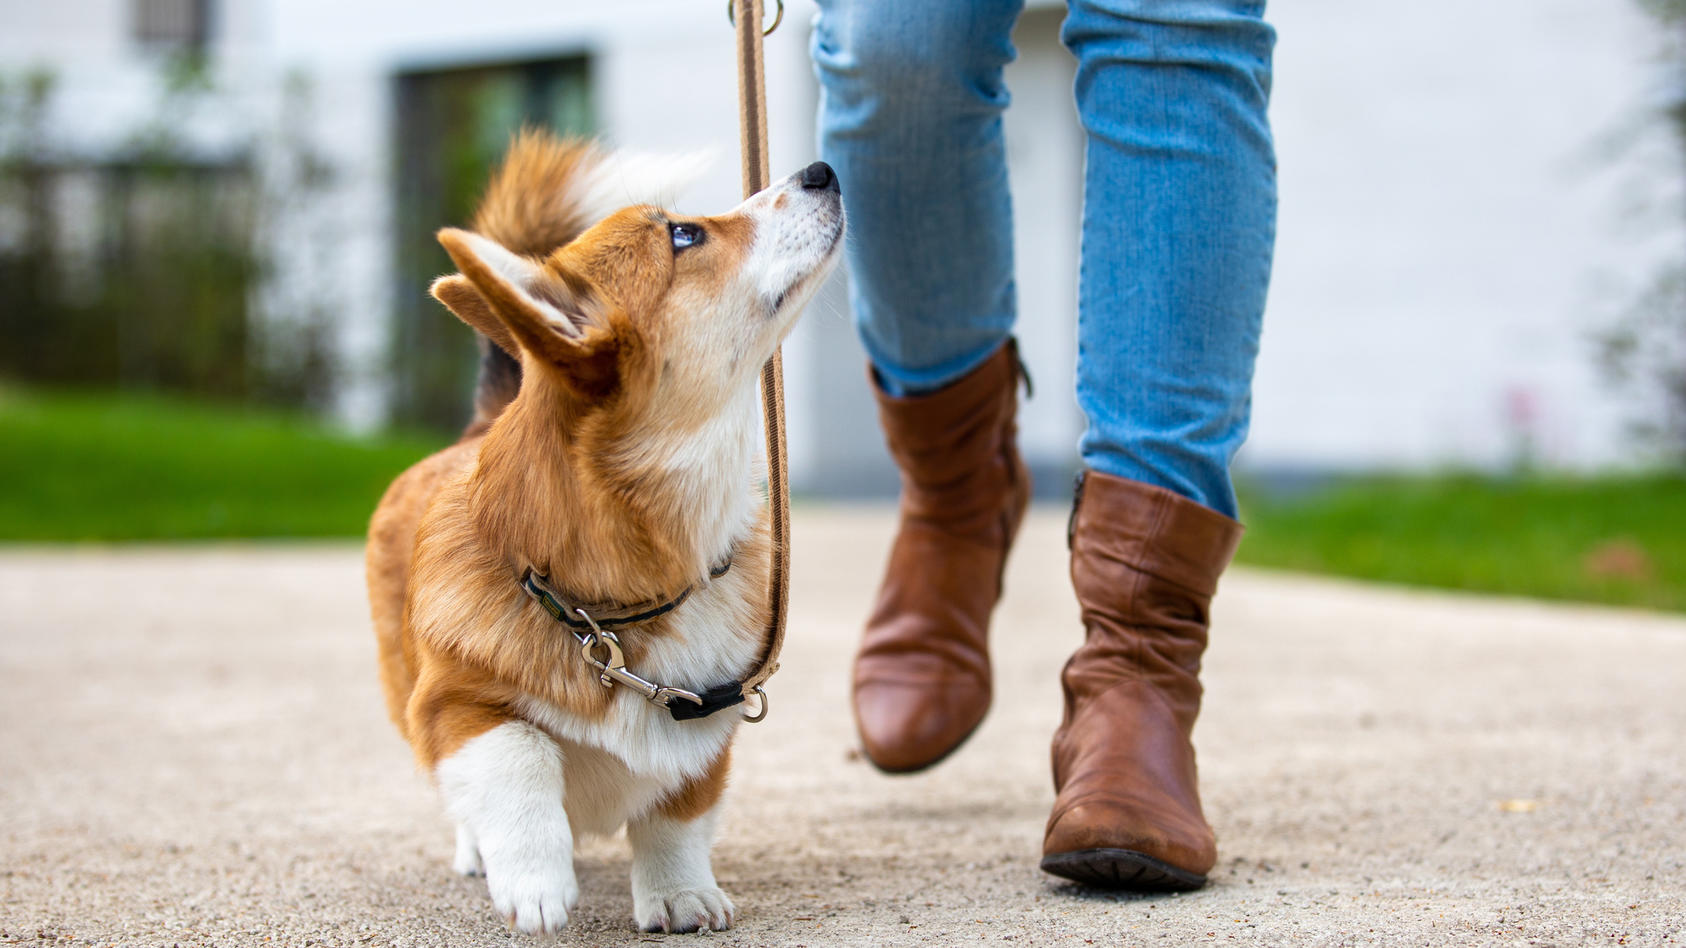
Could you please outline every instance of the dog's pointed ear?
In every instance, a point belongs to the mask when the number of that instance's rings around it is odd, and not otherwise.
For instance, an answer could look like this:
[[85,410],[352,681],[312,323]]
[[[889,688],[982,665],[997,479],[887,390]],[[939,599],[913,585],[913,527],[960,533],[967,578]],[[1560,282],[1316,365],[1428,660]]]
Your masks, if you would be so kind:
[[468,279],[459,273],[436,278],[430,289],[431,295],[445,306],[462,321],[485,336],[510,356],[519,360],[520,350],[508,328],[493,312],[486,300]]
[[[448,227],[437,234],[440,243],[460,269],[464,287],[448,277],[435,282],[435,293],[453,312],[512,353],[522,349],[561,369],[570,386],[580,395],[593,398],[608,394],[618,385],[618,341],[602,317],[602,306],[586,281],[570,279],[533,260],[514,253],[486,237]],[[502,327],[501,333],[484,327],[494,323]]]

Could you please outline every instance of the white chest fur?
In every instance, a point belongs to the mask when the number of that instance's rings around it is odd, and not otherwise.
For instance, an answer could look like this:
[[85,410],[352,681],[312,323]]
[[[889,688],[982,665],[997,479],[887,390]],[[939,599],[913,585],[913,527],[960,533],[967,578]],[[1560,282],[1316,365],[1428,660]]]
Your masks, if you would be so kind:
[[[561,748],[567,792],[567,811],[577,833],[611,833],[626,821],[639,817],[688,781],[703,775],[726,747],[742,719],[739,708],[729,708],[698,720],[676,721],[666,709],[618,684],[607,714],[589,721],[532,696],[525,697],[516,705],[519,715],[554,738]],[[744,634],[743,623],[751,618],[743,605],[752,577],[731,571],[695,593],[673,613],[669,629],[645,651],[634,673],[660,684],[700,691],[741,678],[757,659],[758,644]]]

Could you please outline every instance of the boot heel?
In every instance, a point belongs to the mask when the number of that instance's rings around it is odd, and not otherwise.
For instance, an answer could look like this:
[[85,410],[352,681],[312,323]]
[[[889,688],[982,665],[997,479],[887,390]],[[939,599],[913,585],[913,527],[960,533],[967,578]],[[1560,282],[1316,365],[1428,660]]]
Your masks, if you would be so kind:
[[1207,883],[1206,876],[1185,871],[1162,861],[1132,850],[1101,848],[1045,856],[1039,865],[1042,871],[1074,881],[1099,888],[1157,892],[1176,892],[1197,890]]

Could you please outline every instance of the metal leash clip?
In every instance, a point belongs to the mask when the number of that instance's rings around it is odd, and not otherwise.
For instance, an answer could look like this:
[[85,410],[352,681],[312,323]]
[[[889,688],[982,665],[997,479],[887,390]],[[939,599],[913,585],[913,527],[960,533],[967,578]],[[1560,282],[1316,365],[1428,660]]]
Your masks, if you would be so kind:
[[[664,708],[675,698],[686,699],[699,706],[703,704],[702,697],[683,689],[656,685],[626,670],[620,642],[614,633],[602,630],[591,616],[582,609],[577,607],[573,610],[590,625],[592,632],[581,636],[581,651],[585,660],[600,672],[599,680],[604,687],[612,687],[617,683],[639,692],[648,700]],[[607,658],[600,660],[593,652],[600,646],[607,650]]]

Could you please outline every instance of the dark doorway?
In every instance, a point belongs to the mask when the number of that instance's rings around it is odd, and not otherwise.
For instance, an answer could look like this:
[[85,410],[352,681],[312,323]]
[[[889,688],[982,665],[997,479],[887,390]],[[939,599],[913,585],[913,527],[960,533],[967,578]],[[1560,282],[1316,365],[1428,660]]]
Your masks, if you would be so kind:
[[426,293],[434,277],[455,269],[432,236],[439,227],[465,225],[496,161],[502,156],[513,132],[525,125],[545,126],[563,134],[590,136],[596,127],[591,108],[589,62],[584,56],[403,73],[397,77],[396,221],[397,226],[393,333],[391,339],[392,416],[395,421],[447,429],[459,428],[466,421],[476,357],[472,334]]

